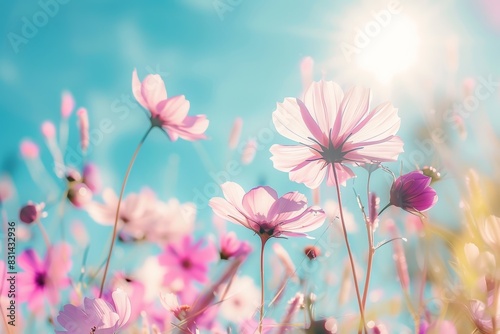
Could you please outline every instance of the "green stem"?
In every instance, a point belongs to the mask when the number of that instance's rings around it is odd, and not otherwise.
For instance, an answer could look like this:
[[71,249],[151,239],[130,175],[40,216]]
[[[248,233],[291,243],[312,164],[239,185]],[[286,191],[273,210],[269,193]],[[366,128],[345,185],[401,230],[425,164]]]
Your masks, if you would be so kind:
[[122,200],[126,184],[132,168],[137,156],[139,151],[150,132],[154,128],[151,126],[147,131],[139,143],[130,161],[125,175],[122,184],[119,196],[118,204],[117,205],[113,230],[111,242],[107,258],[104,272],[100,288],[99,298],[101,298],[103,293],[104,286],[107,274],[116,237],[120,207]]
[[[357,300],[360,312],[362,326],[366,333],[366,326],[363,307],[361,299],[355,267],[353,258],[350,246],[348,239],[347,230],[345,224],[343,212],[342,203],[338,178],[336,171],[335,165],[332,165],[333,169],[334,175],[339,206],[340,215],[343,232],[344,237],[349,258],[351,269],[353,277]],[[361,325],[360,327],[357,333],[361,333]]]

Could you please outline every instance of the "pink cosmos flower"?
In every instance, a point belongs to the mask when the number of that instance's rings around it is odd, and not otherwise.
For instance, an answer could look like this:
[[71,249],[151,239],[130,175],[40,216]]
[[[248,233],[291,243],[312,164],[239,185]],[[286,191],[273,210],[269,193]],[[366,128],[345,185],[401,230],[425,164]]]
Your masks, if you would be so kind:
[[52,305],[59,303],[61,291],[71,284],[68,276],[71,266],[71,249],[69,245],[65,244],[60,244],[51,247],[48,251],[43,261],[32,248],[24,251],[18,258],[18,265],[24,271],[18,274],[18,297],[21,302],[27,302],[28,308],[34,312],[40,312],[46,299]]
[[169,242],[176,240],[193,231],[197,212],[196,206],[192,202],[180,203],[177,198],[172,198],[165,202],[158,199],[152,203],[153,217],[147,226],[146,231],[146,240],[163,245]]
[[[475,299],[470,301],[469,306],[470,314],[472,319],[474,323],[481,332],[488,333],[493,333],[493,317],[492,313],[494,313],[493,308],[493,299],[489,293],[488,305],[481,301]],[[495,323],[499,324],[500,320],[500,312],[497,311],[494,315],[495,319]]]
[[196,242],[188,235],[182,239],[174,243],[169,243],[166,247],[163,253],[159,255],[159,263],[167,268],[167,273],[164,278],[165,284],[170,284],[179,279],[185,286],[193,281],[197,281],[203,283],[207,283],[208,264],[217,258],[217,253],[215,249],[212,245],[203,246],[203,238]]
[[[145,238],[146,225],[153,216],[152,205],[152,196],[149,191],[144,190],[137,194],[130,194],[122,200],[120,207],[119,218],[119,225],[121,229],[120,236],[121,240],[141,240]],[[89,204],[86,208],[88,213],[92,219],[101,224],[108,225],[113,225],[115,217],[118,202],[118,198],[112,189],[106,189],[102,191],[103,204],[95,202]]]
[[209,123],[205,115],[187,116],[190,106],[189,101],[185,99],[185,95],[180,95],[167,98],[167,92],[163,81],[158,74],[149,75],[141,82],[138,77],[135,69],[132,76],[132,90],[135,98],[144,108],[150,112],[150,119],[153,126],[157,126],[163,129],[167,134],[171,141],[176,141],[179,137],[191,141],[207,138],[204,133],[208,127]]
[[319,81],[311,84],[305,93],[303,101],[296,98],[286,98],[283,103],[279,103],[273,114],[274,125],[280,134],[300,144],[291,146],[273,145],[270,150],[273,155],[271,159],[276,169],[289,173],[290,180],[304,184],[313,189],[318,187],[326,176],[328,185],[335,185],[335,169],[339,183],[343,184],[348,179],[354,177],[354,173],[345,164],[395,161],[403,150],[403,143],[396,133],[400,126],[400,119],[395,108],[389,103],[381,104],[370,111],[370,103],[371,95],[368,89],[354,87],[345,94],[335,82]]
[[325,219],[325,212],[318,207],[307,207],[307,200],[305,196],[297,192],[289,192],[279,198],[275,190],[267,186],[260,186],[252,189],[246,194],[241,186],[233,182],[225,182],[221,187],[225,198],[216,197],[211,199],[209,203],[215,214],[234,223],[240,224],[261,236],[262,240],[266,240],[272,237],[278,237],[282,235],[289,236],[307,236],[306,232],[309,232],[318,228],[322,225]]
[[412,213],[425,211],[429,209],[437,202],[438,198],[434,189],[430,185],[432,178],[424,175],[422,171],[413,171],[397,178],[391,186],[390,195],[390,204],[401,208],[404,210]]
[[112,334],[116,333],[126,325],[129,319],[131,311],[131,305],[126,293],[122,290],[118,289],[112,293],[112,304],[101,298],[93,299],[85,298],[83,305],[81,307],[77,307],[71,304],[66,304],[57,317],[57,321],[65,330],[56,330],[57,334],[71,333],[72,334]]
[[113,295],[118,289],[124,292],[130,302],[129,322],[133,323],[139,318],[141,312],[148,309],[151,303],[146,302],[145,297],[145,293],[146,289],[143,283],[136,279],[132,276],[128,276],[121,272],[118,272],[114,274],[111,284],[111,288],[105,292],[101,298],[102,298],[109,303],[113,303]]
[[[248,276],[243,276],[241,277],[234,277],[228,290],[225,295],[224,301],[221,303],[220,310],[221,315],[227,319],[237,324],[246,319],[251,318],[259,306],[259,289],[255,284],[252,278]],[[228,286],[225,284],[220,287],[219,294],[223,294],[226,290]]]
[[[196,217],[196,206],[192,203],[181,203],[174,198],[164,202],[156,198],[155,194],[150,189],[144,189],[139,193],[132,193],[123,199],[120,206],[119,221],[120,232],[119,235],[121,241],[137,241],[146,240],[160,244],[164,244],[169,241],[176,240],[193,230]],[[89,214],[96,222],[106,225],[113,225],[115,216],[118,198],[112,189],[105,189],[102,193],[104,203],[100,203],[94,202],[86,207]]]
[[239,240],[234,232],[230,232],[228,233],[223,233],[220,237],[220,249],[219,254],[221,259],[226,260],[240,255],[244,255],[249,254],[252,250],[252,248],[248,242]]

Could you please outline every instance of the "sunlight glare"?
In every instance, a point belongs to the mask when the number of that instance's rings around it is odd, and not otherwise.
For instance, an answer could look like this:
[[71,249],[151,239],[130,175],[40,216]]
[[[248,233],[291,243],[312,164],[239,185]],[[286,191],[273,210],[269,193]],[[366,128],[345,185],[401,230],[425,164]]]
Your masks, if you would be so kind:
[[419,43],[419,38],[416,25],[413,21],[406,17],[400,17],[385,28],[377,38],[373,40],[369,47],[356,57],[357,63],[360,68],[372,72],[381,83],[386,83],[390,82],[394,75],[401,73],[411,67],[416,62]]

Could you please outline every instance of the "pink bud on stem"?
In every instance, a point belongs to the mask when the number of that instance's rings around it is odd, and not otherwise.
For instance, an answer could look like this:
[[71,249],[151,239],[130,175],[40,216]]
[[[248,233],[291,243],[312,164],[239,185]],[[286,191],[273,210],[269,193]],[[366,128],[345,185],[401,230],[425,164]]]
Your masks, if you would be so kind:
[[236,118],[233,124],[229,138],[229,142],[228,144],[230,149],[232,150],[236,148],[238,144],[241,135],[243,123],[243,120],[239,117],[237,118]]
[[77,112],[78,117],[79,121],[80,137],[80,142],[81,148],[84,153],[87,151],[89,144],[89,123],[87,110],[84,108],[80,108]]

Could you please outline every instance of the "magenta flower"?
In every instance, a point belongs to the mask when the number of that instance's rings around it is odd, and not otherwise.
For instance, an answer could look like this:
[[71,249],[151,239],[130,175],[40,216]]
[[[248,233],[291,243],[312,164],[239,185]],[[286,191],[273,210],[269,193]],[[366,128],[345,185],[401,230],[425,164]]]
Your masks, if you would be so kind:
[[416,213],[425,211],[431,208],[437,201],[438,197],[434,189],[430,185],[432,178],[425,175],[420,171],[413,171],[397,178],[391,186],[390,195],[390,204],[402,208],[402,209],[412,213]]
[[167,92],[163,81],[158,74],[153,75],[149,75],[141,82],[138,77],[136,69],[132,76],[132,90],[135,98],[144,108],[150,112],[150,119],[153,126],[157,126],[163,129],[167,134],[171,141],[176,141],[179,137],[191,141],[207,138],[204,133],[208,127],[209,123],[205,115],[187,116],[190,106],[189,101],[182,95],[167,98]]
[[71,284],[68,276],[71,266],[71,249],[69,245],[65,244],[59,244],[50,248],[47,253],[44,260],[40,259],[33,249],[27,249],[18,257],[18,265],[24,271],[18,274],[18,297],[21,302],[27,302],[28,308],[34,312],[40,312],[46,299],[51,305],[55,305],[59,303],[61,291]]
[[300,144],[291,146],[274,145],[269,149],[273,155],[271,159],[276,169],[289,173],[290,180],[304,184],[310,188],[317,188],[326,176],[328,185],[335,185],[335,169],[339,183],[343,184],[348,179],[354,177],[352,170],[343,164],[383,162],[394,161],[403,150],[403,143],[396,133],[400,126],[400,119],[395,108],[388,102],[369,110],[371,94],[369,90],[357,87],[351,89],[345,95],[340,87],[332,82],[321,81],[312,83],[305,93],[303,101],[296,98],[286,98],[283,103],[279,103],[273,114],[274,125],[280,134]]
[[112,304],[101,298],[93,299],[85,298],[83,305],[79,307],[69,304],[65,305],[63,309],[59,314],[56,320],[65,330],[56,330],[57,334],[71,333],[72,334],[112,334],[116,333],[126,325],[129,319],[131,311],[131,305],[126,293],[122,290],[118,289],[112,293]]
[[275,190],[267,186],[261,186],[254,188],[245,194],[244,190],[237,184],[233,182],[227,182],[221,185],[225,198],[216,197],[211,199],[209,203],[215,214],[234,223],[240,224],[256,233],[266,240],[272,237],[278,237],[282,235],[289,236],[307,236],[306,232],[309,232],[316,229],[322,225],[325,219],[325,214],[323,210],[318,207],[307,207],[307,200],[305,196],[297,192],[289,192],[279,198]]
[[222,260],[226,260],[242,255],[248,255],[252,250],[252,248],[248,242],[239,240],[234,232],[229,232],[221,235],[220,238],[220,248],[219,255]]
[[169,243],[166,247],[163,253],[158,256],[159,263],[167,268],[167,272],[164,278],[165,284],[170,284],[179,279],[184,285],[188,285],[191,281],[197,281],[203,283],[207,283],[208,264],[217,258],[217,253],[214,247],[210,245],[203,247],[203,239],[194,242],[191,236],[187,235],[182,239],[174,243]]

